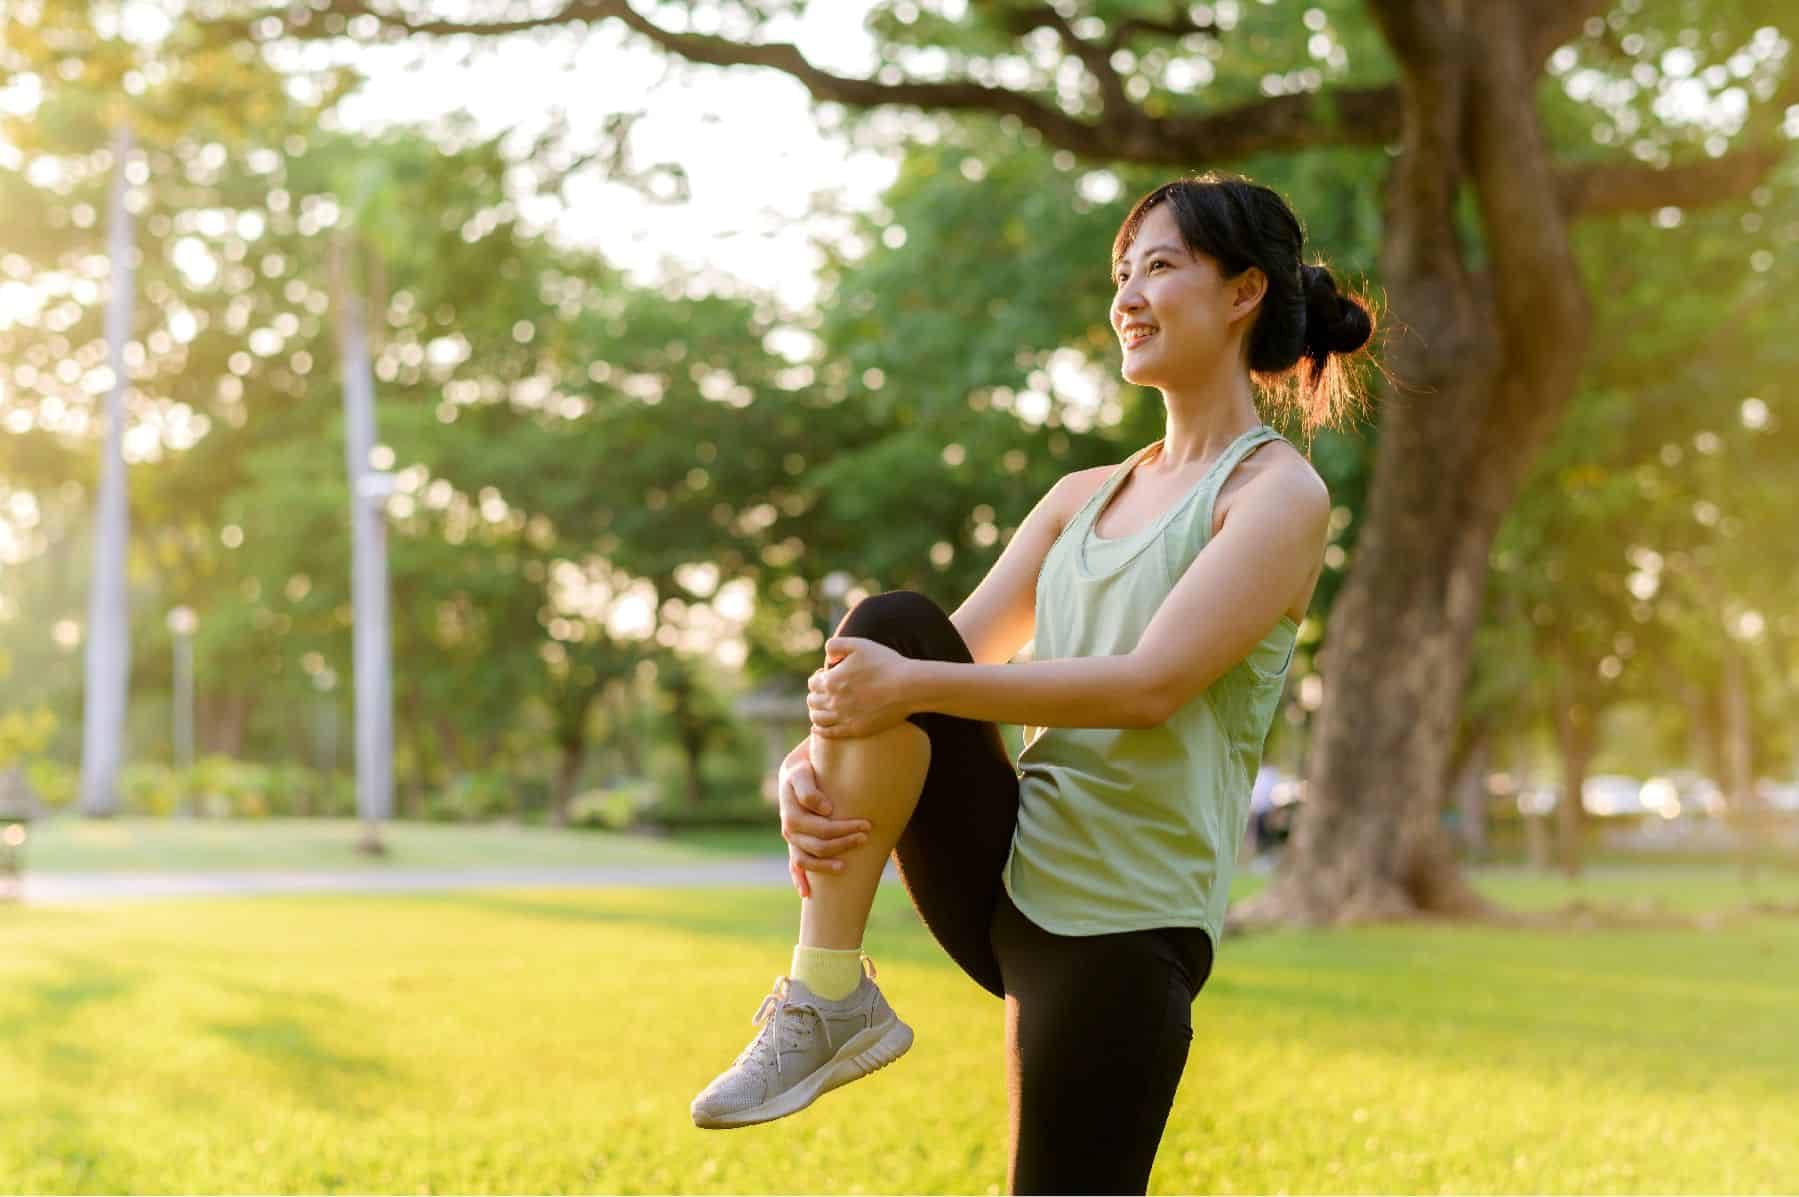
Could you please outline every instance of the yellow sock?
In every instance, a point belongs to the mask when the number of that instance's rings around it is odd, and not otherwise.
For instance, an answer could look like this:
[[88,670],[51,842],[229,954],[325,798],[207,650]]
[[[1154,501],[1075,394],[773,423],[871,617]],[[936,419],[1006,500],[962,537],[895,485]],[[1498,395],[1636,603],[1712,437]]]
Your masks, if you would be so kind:
[[859,986],[863,971],[860,961],[861,949],[837,950],[795,945],[791,976],[827,1001],[837,1001],[849,996]]

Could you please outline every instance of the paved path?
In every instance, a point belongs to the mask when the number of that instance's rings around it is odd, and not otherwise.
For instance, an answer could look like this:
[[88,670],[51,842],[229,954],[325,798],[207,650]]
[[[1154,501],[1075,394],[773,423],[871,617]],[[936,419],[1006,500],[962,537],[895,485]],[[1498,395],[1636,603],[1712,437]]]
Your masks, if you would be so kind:
[[[229,896],[323,892],[417,892],[483,888],[602,887],[791,886],[784,856],[733,858],[690,864],[448,870],[254,872],[26,874],[22,900],[31,905],[130,900],[164,897]],[[889,860],[884,877],[897,880],[895,867]]]

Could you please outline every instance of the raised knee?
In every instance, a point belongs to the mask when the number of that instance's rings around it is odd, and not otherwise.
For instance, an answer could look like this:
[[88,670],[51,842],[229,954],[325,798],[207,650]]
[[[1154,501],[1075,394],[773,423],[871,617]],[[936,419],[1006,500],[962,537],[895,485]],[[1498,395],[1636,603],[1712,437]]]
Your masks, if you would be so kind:
[[884,637],[895,634],[904,628],[935,625],[940,622],[948,623],[948,616],[937,602],[921,592],[908,589],[897,589],[866,597],[848,612],[837,634],[885,642]]
[[917,761],[921,771],[928,768],[931,752],[930,737],[924,730],[908,720],[903,720],[893,726],[868,736],[834,737],[812,735],[811,758],[815,770],[821,774],[830,770],[853,754],[871,751],[890,763],[894,756]]

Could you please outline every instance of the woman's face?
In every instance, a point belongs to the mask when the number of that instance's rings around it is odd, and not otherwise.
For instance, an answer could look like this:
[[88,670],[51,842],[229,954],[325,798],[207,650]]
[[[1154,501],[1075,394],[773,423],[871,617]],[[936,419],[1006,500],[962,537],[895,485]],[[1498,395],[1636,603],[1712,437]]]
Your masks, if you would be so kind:
[[1163,202],[1150,210],[1114,271],[1115,294],[1110,319],[1123,349],[1122,377],[1132,384],[1165,388],[1182,386],[1225,366],[1234,355],[1234,349],[1262,291],[1261,272],[1253,266],[1235,279],[1225,279],[1215,259],[1187,251],[1169,204]]

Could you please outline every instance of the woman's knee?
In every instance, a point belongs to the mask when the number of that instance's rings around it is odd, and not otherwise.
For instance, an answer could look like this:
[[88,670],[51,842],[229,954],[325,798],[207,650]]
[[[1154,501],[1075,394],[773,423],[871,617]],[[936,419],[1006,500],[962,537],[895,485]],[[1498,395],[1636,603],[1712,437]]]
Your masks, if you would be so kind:
[[872,640],[912,657],[958,660],[966,657],[966,648],[948,615],[936,601],[918,591],[898,589],[866,597],[845,615],[835,634]]

